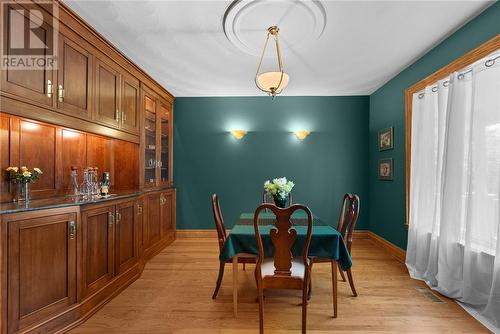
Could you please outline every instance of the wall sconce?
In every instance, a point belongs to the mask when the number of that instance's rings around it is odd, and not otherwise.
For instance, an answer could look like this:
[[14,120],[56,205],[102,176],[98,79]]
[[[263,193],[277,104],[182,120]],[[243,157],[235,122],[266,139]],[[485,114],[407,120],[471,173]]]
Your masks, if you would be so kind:
[[247,131],[243,130],[231,130],[230,132],[233,137],[239,140],[243,138],[247,133]]
[[299,131],[295,131],[294,133],[299,140],[304,140],[310,133],[310,131],[305,130],[301,130]]

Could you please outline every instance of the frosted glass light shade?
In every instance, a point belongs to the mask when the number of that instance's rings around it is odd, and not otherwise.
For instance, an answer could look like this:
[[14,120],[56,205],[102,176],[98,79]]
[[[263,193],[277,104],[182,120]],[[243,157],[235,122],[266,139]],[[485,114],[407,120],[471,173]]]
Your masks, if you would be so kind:
[[283,78],[280,85],[280,81],[282,74],[282,72],[276,71],[278,72],[266,72],[259,74],[256,78],[256,84],[260,89],[269,93],[279,93],[288,85],[289,79],[289,75],[283,72]]

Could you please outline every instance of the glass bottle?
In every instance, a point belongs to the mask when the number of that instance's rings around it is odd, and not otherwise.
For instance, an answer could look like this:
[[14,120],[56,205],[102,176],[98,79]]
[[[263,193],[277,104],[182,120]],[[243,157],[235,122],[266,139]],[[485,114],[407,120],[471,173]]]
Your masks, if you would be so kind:
[[80,188],[80,192],[83,196],[85,200],[88,197],[89,193],[90,186],[89,179],[89,170],[88,168],[84,168],[83,171],[83,181]]
[[101,184],[100,191],[101,196],[105,197],[108,196],[109,191],[110,177],[109,172],[104,172]]
[[99,195],[100,189],[100,187],[98,179],[98,167],[94,167],[93,169],[92,180],[92,194],[95,196]]
[[71,166],[70,181],[71,196],[78,196],[79,194],[78,174],[76,166]]

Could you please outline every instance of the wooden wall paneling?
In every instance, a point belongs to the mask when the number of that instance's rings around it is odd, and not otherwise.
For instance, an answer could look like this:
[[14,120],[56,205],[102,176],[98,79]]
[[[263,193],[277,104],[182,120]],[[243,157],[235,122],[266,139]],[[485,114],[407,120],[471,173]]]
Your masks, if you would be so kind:
[[94,99],[95,105],[93,118],[99,122],[101,122],[109,126],[118,128],[120,126],[121,116],[120,111],[121,89],[121,75],[115,67],[96,57],[95,66]]
[[11,159],[10,148],[11,121],[11,118],[4,114],[0,114],[0,176],[0,202],[6,202],[11,200],[10,187],[10,183],[8,179],[8,174],[5,170],[10,164]]
[[112,139],[89,134],[87,136],[87,165],[90,167],[98,167],[98,173],[99,171],[98,179],[102,178],[102,173],[106,171],[110,171],[110,181],[112,186],[114,183],[114,179],[113,162],[114,158],[113,156]]
[[80,182],[82,175],[82,171],[83,167],[87,166],[87,136],[85,133],[74,130],[61,128],[61,142],[60,155],[58,167],[58,179],[60,180],[58,188],[62,193],[68,193],[71,186],[71,167],[75,165],[78,169],[78,177]]
[[21,119],[19,129],[19,166],[25,166],[31,170],[35,167],[40,168],[43,173],[37,182],[32,184],[33,196],[46,196],[54,193],[56,189],[56,127],[31,120]]
[[[139,162],[137,158],[139,153],[139,146],[137,144],[119,140],[113,140],[114,162],[114,189],[138,189],[139,185]],[[130,158],[135,156],[136,158]]]
[[[7,69],[1,71],[1,90],[21,96],[48,106],[53,106],[53,96],[48,95],[48,87],[49,83],[55,85],[53,71],[48,65],[40,69],[21,70],[16,68],[10,69],[8,66]],[[2,20],[7,23],[4,27],[2,39],[3,48],[8,56],[14,56],[19,55],[10,46],[20,49],[19,46],[11,45],[11,36],[17,41],[23,41],[27,44],[27,38],[29,31],[27,28],[32,26],[29,16],[29,11],[22,4],[6,3],[2,11],[3,16]],[[53,28],[48,24],[50,15],[44,11],[39,11],[44,15],[44,19],[41,25],[37,24],[37,28],[32,28],[40,40],[49,47],[53,47]],[[24,25],[15,24],[11,24],[11,19],[21,21]],[[48,56],[46,48],[44,56]],[[23,29],[19,29],[22,25]]]
[[[57,86],[55,90],[57,101],[57,106],[60,111],[75,116],[87,119],[91,119],[93,74],[93,56],[88,50],[83,47],[87,44],[83,40],[79,38],[75,41],[60,33],[59,36],[59,50],[58,77]],[[61,97],[60,87],[63,89]]]

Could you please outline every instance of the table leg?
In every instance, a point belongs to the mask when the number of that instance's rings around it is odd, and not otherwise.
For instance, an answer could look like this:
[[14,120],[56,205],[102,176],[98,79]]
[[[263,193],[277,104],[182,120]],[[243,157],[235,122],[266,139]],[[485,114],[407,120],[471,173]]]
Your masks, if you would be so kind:
[[233,305],[234,317],[237,317],[237,312],[238,284],[238,257],[234,255],[233,260]]
[[338,267],[336,260],[331,260],[332,280],[332,298],[334,315],[332,316],[337,319],[337,265]]

